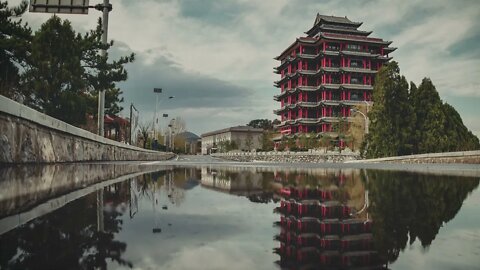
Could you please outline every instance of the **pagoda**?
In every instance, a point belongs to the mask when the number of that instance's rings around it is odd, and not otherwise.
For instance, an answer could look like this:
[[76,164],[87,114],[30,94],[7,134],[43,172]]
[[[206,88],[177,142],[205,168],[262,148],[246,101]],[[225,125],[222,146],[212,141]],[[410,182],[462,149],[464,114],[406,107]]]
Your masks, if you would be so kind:
[[308,36],[298,38],[276,58],[281,64],[273,69],[275,73],[280,74],[281,78],[274,84],[281,90],[279,95],[274,96],[275,101],[280,102],[280,109],[273,111],[280,117],[281,122],[277,127],[284,136],[298,135],[304,133],[311,133],[334,136],[338,136],[341,132],[338,128],[340,122],[348,124],[351,119],[351,108],[360,104],[371,106],[372,92],[376,73],[387,61],[391,60],[389,54],[397,48],[389,47],[392,42],[377,38],[370,37],[371,31],[363,31],[358,29],[363,22],[353,22],[346,17],[328,16],[317,14],[313,27],[304,34]]

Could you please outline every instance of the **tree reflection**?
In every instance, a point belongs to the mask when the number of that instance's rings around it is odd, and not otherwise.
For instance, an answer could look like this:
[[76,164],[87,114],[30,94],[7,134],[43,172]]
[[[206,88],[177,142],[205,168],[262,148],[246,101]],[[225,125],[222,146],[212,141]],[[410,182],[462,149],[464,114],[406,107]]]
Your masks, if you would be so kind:
[[[97,231],[97,224],[96,194],[92,193],[80,199],[76,200],[54,212],[38,218],[18,228],[0,236],[0,269],[106,269],[108,261],[115,262],[126,267],[133,267],[132,263],[122,258],[122,254],[126,251],[127,244],[113,238],[122,228],[121,211],[116,211],[115,207],[119,201],[108,197],[115,197],[119,191],[128,189],[128,181],[115,186],[127,185],[123,188],[117,188],[110,192],[106,191],[105,198],[113,204],[113,211],[104,211],[104,232]],[[125,204],[124,198],[120,200]]]
[[373,231],[376,244],[384,257],[390,262],[395,261],[406,246],[408,241],[412,245],[417,238],[423,247],[427,248],[435,238],[443,224],[453,219],[460,209],[464,200],[479,184],[479,179],[462,177],[430,175],[404,172],[376,171],[367,171],[366,176],[371,203],[368,211],[374,221]]

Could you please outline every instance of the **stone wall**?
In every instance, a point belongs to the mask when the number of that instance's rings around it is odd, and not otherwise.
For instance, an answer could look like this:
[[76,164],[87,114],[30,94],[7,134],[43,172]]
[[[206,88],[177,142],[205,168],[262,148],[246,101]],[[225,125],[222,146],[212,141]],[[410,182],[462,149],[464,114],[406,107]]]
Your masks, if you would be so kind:
[[348,161],[350,162],[373,163],[406,163],[411,164],[420,163],[418,164],[426,163],[441,163],[445,164],[449,163],[462,164],[480,164],[480,151],[465,151],[461,152],[456,152],[434,153],[423,154],[402,156],[382,158],[362,160],[356,161]]
[[41,113],[4,97],[0,95],[0,164],[23,163],[47,163],[93,161],[162,160],[171,159],[175,154],[143,149],[107,139],[82,129],[73,126]]
[[211,156],[234,161],[243,162],[253,162],[257,161],[268,162],[293,163],[332,163],[343,162],[351,160],[356,160],[360,158],[359,154],[351,152],[340,153],[336,152],[313,151],[307,152],[288,152],[290,151],[277,152],[271,151],[273,152],[253,152],[255,153],[243,152],[220,153],[212,154]]

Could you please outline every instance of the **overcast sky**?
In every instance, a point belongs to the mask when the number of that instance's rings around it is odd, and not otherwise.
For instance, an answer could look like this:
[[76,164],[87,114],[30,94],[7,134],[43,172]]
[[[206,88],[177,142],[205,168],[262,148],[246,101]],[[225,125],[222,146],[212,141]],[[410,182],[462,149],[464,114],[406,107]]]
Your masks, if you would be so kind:
[[[393,41],[391,46],[399,48],[391,56],[398,61],[403,74],[418,85],[423,77],[430,77],[440,93],[442,99],[451,104],[458,110],[468,128],[480,136],[480,6],[478,0],[438,0],[434,1],[414,0],[357,0],[353,1],[289,0],[118,0],[112,0],[113,10],[110,14],[109,38],[116,42],[111,55],[116,56],[133,52],[138,56],[134,64],[128,64],[129,80],[119,85],[124,91],[126,109],[132,101],[140,111],[142,121],[152,121],[155,108],[154,86],[164,88],[161,99],[174,94],[175,99],[160,101],[161,113],[167,113],[172,117],[180,116],[186,121],[187,129],[198,134],[235,125],[243,125],[254,119],[261,118],[276,119],[273,111],[280,106],[272,97],[280,91],[272,85],[280,76],[273,73],[273,67],[278,65],[274,58],[312,26],[317,12],[327,15],[346,16],[353,21],[364,22],[360,29],[373,31],[371,36]],[[89,15],[59,15],[70,20],[76,31],[83,32],[94,27],[101,13],[92,9]],[[28,13],[24,17],[35,31],[51,15]],[[101,2],[90,0],[91,5]],[[9,1],[12,5],[21,1]],[[127,108],[122,114],[128,115]]]

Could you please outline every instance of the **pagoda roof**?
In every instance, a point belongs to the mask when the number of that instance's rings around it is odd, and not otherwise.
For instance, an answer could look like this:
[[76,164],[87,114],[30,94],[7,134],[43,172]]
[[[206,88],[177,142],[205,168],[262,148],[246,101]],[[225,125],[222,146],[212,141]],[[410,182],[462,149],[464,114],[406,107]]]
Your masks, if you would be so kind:
[[358,35],[366,36],[370,35],[373,31],[364,31],[353,28],[349,28],[337,27],[329,25],[323,25],[323,24],[313,28],[311,32],[310,30],[304,33],[311,35],[315,32],[313,31],[318,28],[320,30],[326,32],[333,32],[338,31],[336,32],[352,33]]
[[350,20],[345,16],[345,17],[332,16],[324,15],[317,13],[316,20],[315,18],[314,26],[322,22],[323,21],[329,23],[343,24],[348,25],[355,26],[359,27],[362,23],[363,22],[354,22]]
[[385,45],[389,45],[393,42],[391,41],[384,41],[383,39],[379,38],[375,38],[360,36],[343,34],[325,33],[321,33],[321,37],[325,39],[336,40],[346,40],[363,42],[370,43],[381,44]]
[[[322,27],[323,24],[332,25],[348,26],[352,28],[349,30],[355,30],[364,23],[360,22],[354,22],[350,20],[345,16],[345,17],[332,16],[324,15],[317,13],[317,14],[313,27],[306,32],[304,32],[310,36],[313,35],[316,29],[320,27]],[[369,35],[368,31],[363,33],[358,33],[360,34],[364,34]],[[333,29],[338,30],[337,28],[333,27]]]

